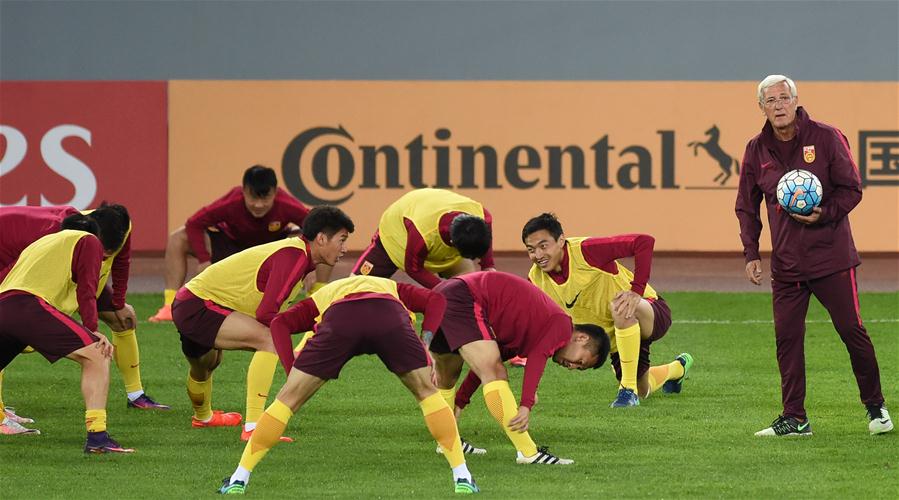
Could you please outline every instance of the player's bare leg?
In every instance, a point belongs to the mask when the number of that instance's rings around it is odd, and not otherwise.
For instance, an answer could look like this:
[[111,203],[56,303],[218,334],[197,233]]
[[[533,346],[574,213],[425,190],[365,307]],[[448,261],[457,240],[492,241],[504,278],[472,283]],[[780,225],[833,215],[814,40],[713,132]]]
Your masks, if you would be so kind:
[[104,337],[101,342],[97,342],[79,349],[71,353],[66,357],[81,365],[82,370],[81,381],[81,389],[85,404],[85,419],[87,430],[87,439],[84,449],[85,453],[131,453],[133,449],[124,448],[111,438],[107,432],[106,412],[109,378],[109,359],[112,353],[112,346]]

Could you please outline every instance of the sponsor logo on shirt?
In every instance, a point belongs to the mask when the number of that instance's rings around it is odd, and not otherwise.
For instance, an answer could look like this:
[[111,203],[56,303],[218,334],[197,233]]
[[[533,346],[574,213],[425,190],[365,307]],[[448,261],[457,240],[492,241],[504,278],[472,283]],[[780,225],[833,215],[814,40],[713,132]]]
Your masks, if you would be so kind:
[[815,158],[815,145],[810,145],[808,146],[803,146],[803,157],[805,162],[810,164],[814,162]]
[[570,309],[574,306],[581,292],[580,290],[570,303],[566,302],[566,307]]
[[373,264],[370,262],[366,260],[366,262],[365,260],[360,268],[360,273],[363,275],[369,275],[371,271],[373,268]]

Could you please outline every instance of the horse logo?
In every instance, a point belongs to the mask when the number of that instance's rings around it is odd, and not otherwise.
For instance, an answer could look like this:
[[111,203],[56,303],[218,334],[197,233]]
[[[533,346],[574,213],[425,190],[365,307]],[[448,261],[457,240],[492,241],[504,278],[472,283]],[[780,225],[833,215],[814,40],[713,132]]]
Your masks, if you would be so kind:
[[693,148],[694,156],[698,156],[698,148],[702,148],[717,162],[721,172],[715,177],[713,182],[715,182],[722,186],[726,183],[733,173],[739,174],[739,161],[724,151],[720,145],[720,131],[715,124],[704,133],[709,138],[705,141],[694,141],[689,143],[688,146]]

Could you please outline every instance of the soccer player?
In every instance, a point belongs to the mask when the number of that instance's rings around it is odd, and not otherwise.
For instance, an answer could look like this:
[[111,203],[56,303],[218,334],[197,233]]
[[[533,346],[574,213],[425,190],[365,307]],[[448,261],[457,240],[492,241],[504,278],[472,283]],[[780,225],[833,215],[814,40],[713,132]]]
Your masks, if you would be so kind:
[[[98,284],[97,308],[99,318],[111,329],[115,362],[124,382],[129,408],[167,410],[169,406],[158,403],[145,393],[141,377],[139,349],[136,332],[137,321],[133,307],[126,301],[130,264],[132,223],[125,206],[103,202],[98,209],[84,211],[87,217],[98,221],[102,227],[108,224],[125,228],[125,237],[120,247],[104,256],[101,266]],[[64,218],[80,212],[72,206],[57,206],[53,207],[0,207],[0,224],[4,229],[0,235],[0,270],[12,265],[24,249],[33,242],[44,236],[58,231]],[[0,280],[4,272],[0,271]]]
[[[82,366],[81,387],[86,409],[85,414],[87,437],[84,449],[85,453],[124,453],[134,451],[122,447],[108,435],[106,409],[109,375],[109,364],[114,348],[107,338],[97,331],[96,290],[104,253],[110,255],[122,246],[127,226],[117,225],[108,220],[97,221],[78,213],[64,219],[61,231],[40,238],[25,249],[0,284],[0,370],[4,369],[26,346],[31,346],[52,362],[65,357],[78,363]],[[81,324],[69,317],[77,310],[80,314]]]
[[[739,223],[746,262],[745,273],[754,285],[761,285],[761,262],[758,242],[762,228],[759,206],[764,198],[772,242],[771,271],[777,359],[781,377],[783,411],[770,426],[757,432],[757,436],[812,435],[804,404],[806,383],[804,353],[805,320],[810,297],[814,295],[828,311],[834,326],[847,349],[861,398],[867,410],[869,432],[874,435],[891,431],[894,426],[884,405],[879,369],[873,345],[860,316],[855,270],[860,262],[853,240],[848,214],[862,199],[861,179],[844,135],[837,128],[812,120],[799,103],[796,84],[784,75],[769,75],[757,86],[758,106],[767,119],[760,133],[747,144],[742,164],[735,209]],[[808,170],[819,178],[823,191],[823,202],[808,216],[786,213],[777,202],[776,191],[778,181],[786,172],[798,168]]]
[[450,277],[476,270],[475,260],[479,258],[481,270],[491,270],[494,266],[492,251],[491,216],[481,204],[471,199],[446,190],[428,188],[415,190],[405,194],[387,208],[382,215],[376,232],[369,247],[364,251],[355,265],[352,274],[390,278],[400,268],[413,279],[427,288],[433,288],[441,281],[441,277]]
[[[612,340],[612,365],[620,384],[618,394],[610,407],[638,406],[639,402],[661,387],[664,392],[679,393],[693,361],[691,354],[682,353],[672,363],[650,367],[650,345],[666,334],[671,324],[671,311],[667,304],[648,283],[655,239],[645,234],[632,234],[601,238],[565,238],[561,224],[553,214],[544,213],[527,221],[522,231],[522,240],[533,264],[529,272],[529,280],[542,290],[571,316],[574,322],[598,324]],[[615,260],[632,256],[636,259],[633,273]]]
[[[438,389],[448,404],[463,408],[470,399],[471,394],[482,382],[485,402],[491,415],[501,426],[517,450],[517,464],[572,464],[573,460],[556,457],[544,447],[538,448],[528,433],[530,411],[535,402],[537,388],[548,358],[569,369],[582,370],[602,366],[609,351],[608,338],[598,326],[587,324],[572,325],[571,318],[534,285],[519,277],[501,272],[473,272],[449,279],[434,288],[447,298],[447,307],[441,327],[431,339],[425,338],[434,359]],[[508,374],[502,362],[516,355],[527,357],[520,406],[516,402],[508,382]],[[470,367],[469,374],[456,395],[455,385],[464,363]]]
[[2,390],[4,370],[0,370],[0,434],[7,435],[34,434],[40,434],[40,430],[25,427],[24,424],[31,424],[35,420],[25,417],[16,414],[13,408],[5,406],[2,396]]
[[211,406],[212,374],[220,362],[223,350],[255,350],[247,375],[246,422],[240,439],[249,439],[264,408],[278,359],[273,346],[269,326],[277,313],[298,295],[303,285],[303,278],[319,264],[335,265],[346,250],[345,241],[355,228],[350,218],[336,207],[322,206],[310,211],[304,223],[302,237],[291,237],[247,249],[208,267],[178,291],[172,309],[175,324],[181,336],[182,351],[190,364],[187,388],[194,410],[193,427],[237,426],[241,419],[240,413],[213,411]]
[[[242,186],[235,187],[213,203],[202,208],[189,218],[184,225],[170,234],[165,251],[165,281],[164,304],[149,320],[153,322],[172,321],[171,305],[178,289],[184,284],[187,271],[187,257],[192,254],[198,261],[198,272],[208,266],[247,248],[279,240],[298,232],[309,210],[291,195],[277,186],[277,176],[272,168],[256,165],[246,170],[243,176]],[[316,269],[317,287],[330,278],[331,268],[325,265]]]
[[[353,276],[331,282],[272,321],[272,337],[288,377],[286,382],[259,422],[257,430],[246,446],[237,469],[231,477],[224,480],[220,492],[224,494],[242,494],[255,467],[276,443],[291,417],[329,380],[337,378],[344,365],[356,355],[376,354],[390,371],[397,375],[418,401],[427,426],[433,437],[445,451],[445,456],[452,469],[456,493],[475,493],[479,491],[466,465],[453,412],[431,382],[429,362],[426,350],[414,329],[410,311],[425,313],[421,329],[429,334],[440,325],[446,302],[440,294],[421,288],[376,277]],[[295,359],[290,338],[291,333],[312,330],[314,325],[314,335],[306,337],[305,344]]]

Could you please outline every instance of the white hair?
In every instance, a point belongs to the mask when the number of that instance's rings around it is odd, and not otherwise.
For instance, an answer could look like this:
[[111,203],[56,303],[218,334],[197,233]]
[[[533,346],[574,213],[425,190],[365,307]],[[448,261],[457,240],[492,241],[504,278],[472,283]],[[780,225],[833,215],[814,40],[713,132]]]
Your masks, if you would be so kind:
[[782,82],[786,82],[790,90],[792,97],[797,97],[797,88],[795,82],[787,76],[774,74],[776,75],[770,75],[764,78],[758,85],[757,93],[759,102],[763,102],[764,93],[765,89],[769,88]]

